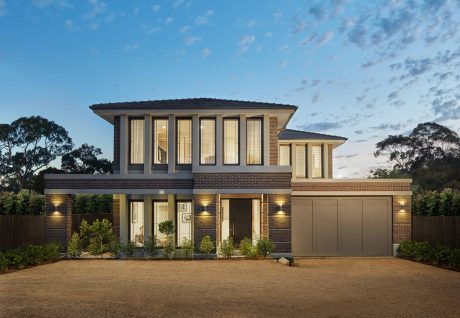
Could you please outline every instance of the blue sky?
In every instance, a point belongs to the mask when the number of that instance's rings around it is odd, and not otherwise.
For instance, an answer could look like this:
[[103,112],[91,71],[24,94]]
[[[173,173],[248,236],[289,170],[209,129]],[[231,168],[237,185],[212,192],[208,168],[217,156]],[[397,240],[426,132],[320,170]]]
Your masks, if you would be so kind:
[[0,122],[8,123],[21,116],[41,115],[66,127],[77,146],[86,142],[101,148],[107,158],[112,156],[112,127],[88,110],[89,105],[102,102],[195,97],[208,97],[263,101],[294,104],[300,106],[289,127],[345,136],[350,140],[335,151],[335,177],[365,177],[372,168],[388,165],[385,158],[373,158],[376,143],[390,134],[407,133],[420,122],[435,120],[459,132],[460,122],[460,2],[447,0],[379,1],[332,0],[328,1],[142,1],[0,0]]

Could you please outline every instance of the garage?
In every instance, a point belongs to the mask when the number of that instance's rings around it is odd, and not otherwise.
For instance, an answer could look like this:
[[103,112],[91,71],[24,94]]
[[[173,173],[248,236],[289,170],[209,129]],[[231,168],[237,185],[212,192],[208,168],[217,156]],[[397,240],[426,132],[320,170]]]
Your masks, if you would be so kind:
[[392,254],[392,197],[298,197],[292,197],[292,250],[293,256],[387,256]]

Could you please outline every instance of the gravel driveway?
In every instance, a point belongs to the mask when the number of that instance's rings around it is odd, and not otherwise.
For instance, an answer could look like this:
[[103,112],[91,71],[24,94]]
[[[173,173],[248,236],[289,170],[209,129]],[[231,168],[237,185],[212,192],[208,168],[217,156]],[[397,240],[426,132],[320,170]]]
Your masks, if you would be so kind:
[[327,258],[296,260],[296,267],[286,267],[267,260],[193,261],[140,261],[86,260],[62,261],[11,273],[0,275],[0,317],[118,317],[195,316],[242,317],[270,316],[381,317],[460,317],[460,273],[393,258]]

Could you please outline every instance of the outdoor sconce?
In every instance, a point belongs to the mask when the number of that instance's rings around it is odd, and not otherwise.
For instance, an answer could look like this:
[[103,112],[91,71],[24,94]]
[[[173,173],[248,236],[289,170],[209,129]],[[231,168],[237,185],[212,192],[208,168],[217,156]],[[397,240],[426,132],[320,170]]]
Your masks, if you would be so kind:
[[276,214],[281,216],[285,214],[283,208],[284,207],[283,203],[280,203],[279,206],[279,212],[278,210]]
[[400,200],[399,202],[400,208],[398,212],[400,213],[404,213],[406,212],[404,208],[405,202],[404,200]]
[[208,215],[209,213],[207,210],[207,204],[203,204],[202,207],[201,214],[204,215]]

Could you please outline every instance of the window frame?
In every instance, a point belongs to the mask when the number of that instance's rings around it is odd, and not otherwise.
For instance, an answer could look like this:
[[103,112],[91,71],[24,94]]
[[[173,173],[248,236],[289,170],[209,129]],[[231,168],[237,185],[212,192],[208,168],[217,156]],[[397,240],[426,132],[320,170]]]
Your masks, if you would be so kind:
[[309,161],[308,154],[308,143],[306,144],[297,144],[295,145],[296,149],[296,154],[298,153],[297,151],[297,147],[299,146],[303,146],[304,150],[304,156],[305,160],[304,165],[305,172],[304,176],[297,176],[297,157],[296,160],[296,166],[292,168],[295,170],[295,178],[304,179],[308,179],[308,165]]
[[[193,121],[192,117],[176,117],[175,120],[175,141],[174,139],[175,145],[175,165],[185,167],[191,166],[193,162]],[[189,120],[191,124],[190,136],[191,144],[191,162],[189,163],[179,163],[178,140],[179,136],[178,131],[179,133],[179,127],[178,122],[181,120]]]
[[[169,118],[167,117],[152,117],[152,165],[157,166],[163,166],[168,165],[169,161],[169,144],[170,140],[169,123]],[[167,162],[165,163],[155,163],[155,120],[166,120],[167,124],[166,128],[167,130]]]
[[[292,144],[279,144],[278,147],[279,147],[278,152],[278,166],[292,166]],[[287,146],[289,149],[289,161],[288,165],[281,165],[280,162],[280,148],[283,146]]]
[[[129,117],[128,120],[128,146],[128,164],[131,165],[136,166],[140,166],[145,164],[145,150],[146,152],[145,145],[145,118],[143,117],[136,116],[134,117]],[[143,120],[144,122],[144,129],[143,136],[144,146],[143,144],[144,150],[143,163],[132,163],[131,158],[132,144],[131,146],[132,129],[131,122],[134,120]]]
[[[229,166],[239,166],[240,164],[241,143],[240,124],[240,118],[238,117],[224,117],[222,120],[222,165]],[[232,164],[225,163],[225,121],[228,120],[236,120],[238,125],[238,150],[237,159],[238,159],[237,163],[230,163]]]
[[177,220],[178,214],[178,203],[186,202],[190,202],[191,206],[191,223],[190,228],[191,226],[190,235],[190,239],[193,243],[193,238],[194,234],[193,230],[194,224],[194,209],[193,200],[189,199],[176,199],[175,202],[175,234],[176,248],[181,246],[181,242],[178,242],[178,235],[179,233],[177,223],[178,225],[178,218]]
[[[324,170],[323,172],[324,166],[324,161],[323,154],[324,150],[323,148],[323,144],[313,144],[311,145],[312,149],[312,154],[311,158],[312,164],[311,168],[312,170],[312,179],[320,179],[324,178]],[[313,176],[313,169],[314,171],[313,163],[314,165],[313,156],[313,147],[315,147],[315,146],[320,148],[320,153],[319,151],[320,157],[320,176]]]
[[[246,119],[246,165],[253,166],[260,166],[264,165],[264,121],[263,117],[251,117]],[[247,122],[249,121],[260,121],[261,125],[260,129],[261,139],[261,145],[260,149],[261,153],[261,159],[260,163],[248,163],[248,148],[249,150],[248,143],[248,127]]]
[[[144,203],[144,211],[145,209],[145,205],[144,200],[138,199],[129,199],[128,202],[128,211],[127,215],[128,219],[128,240],[131,241],[131,228],[132,212],[131,203],[134,202],[140,202]],[[144,221],[144,229],[145,227],[145,219]],[[144,236],[144,243],[146,238]]]
[[[199,165],[202,166],[216,166],[217,162],[216,153],[217,155],[217,118],[215,117],[200,117],[199,120]],[[201,154],[202,156],[201,149],[201,140],[202,136],[201,129],[201,124],[202,120],[213,120],[214,122],[214,163],[210,164],[206,164],[201,162]]]

